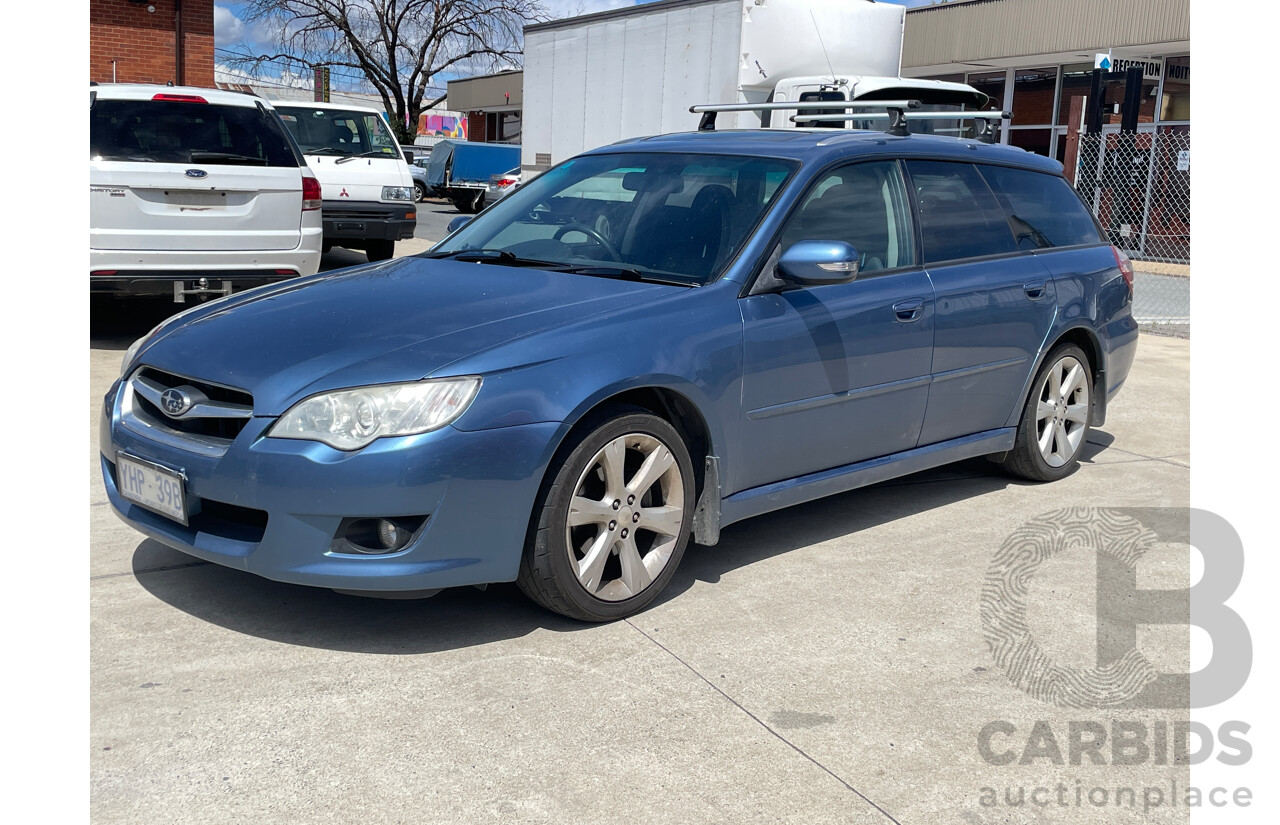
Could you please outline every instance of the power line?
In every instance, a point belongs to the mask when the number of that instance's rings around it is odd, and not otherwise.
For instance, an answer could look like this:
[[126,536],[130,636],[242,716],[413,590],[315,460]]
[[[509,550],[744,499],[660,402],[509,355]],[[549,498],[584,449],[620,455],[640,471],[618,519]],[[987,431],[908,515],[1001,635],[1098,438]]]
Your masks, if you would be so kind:
[[[372,87],[372,84],[364,74],[354,74],[330,68],[330,76],[360,84]],[[258,61],[255,65],[279,65],[290,71],[294,71],[294,66],[306,66],[305,61],[299,60],[276,59]],[[214,51],[240,58],[251,58],[254,56],[228,49],[215,47]],[[434,86],[427,86],[425,90],[428,96],[437,96],[446,94],[448,89]],[[284,84],[282,88],[294,88]],[[244,72],[251,76],[252,72]]]

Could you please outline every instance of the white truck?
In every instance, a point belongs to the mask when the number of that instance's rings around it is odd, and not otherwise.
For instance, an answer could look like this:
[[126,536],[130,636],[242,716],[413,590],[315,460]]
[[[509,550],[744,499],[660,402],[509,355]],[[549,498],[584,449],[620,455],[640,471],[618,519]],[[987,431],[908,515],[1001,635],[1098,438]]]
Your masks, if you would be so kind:
[[323,242],[325,252],[332,246],[364,250],[370,262],[392,258],[396,241],[412,238],[416,227],[415,187],[408,164],[412,154],[403,152],[382,114],[377,109],[345,104],[280,101],[273,104],[323,188]]
[[[930,105],[982,107],[987,97],[966,84],[899,77],[905,10],[901,5],[857,0],[661,0],[652,3],[525,27],[524,112],[522,170],[535,173],[583,151],[630,137],[697,129],[700,118],[689,106],[708,103],[751,103],[785,101],[918,100]],[[843,126],[839,121],[792,121],[796,110],[722,113],[715,128]]]

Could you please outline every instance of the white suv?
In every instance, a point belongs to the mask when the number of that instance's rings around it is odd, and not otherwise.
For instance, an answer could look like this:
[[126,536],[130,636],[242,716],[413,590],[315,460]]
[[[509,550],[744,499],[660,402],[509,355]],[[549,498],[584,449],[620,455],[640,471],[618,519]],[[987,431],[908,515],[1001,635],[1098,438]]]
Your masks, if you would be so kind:
[[172,295],[175,301],[227,294],[236,289],[317,272],[322,245],[321,188],[272,106],[253,95],[200,88],[113,84],[90,86],[90,291],[120,295]]

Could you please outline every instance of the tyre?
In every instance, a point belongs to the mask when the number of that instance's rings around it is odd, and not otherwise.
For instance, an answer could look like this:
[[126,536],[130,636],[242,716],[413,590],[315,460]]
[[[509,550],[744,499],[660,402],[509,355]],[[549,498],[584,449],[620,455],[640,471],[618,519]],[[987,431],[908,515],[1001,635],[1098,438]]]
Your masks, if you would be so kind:
[[623,619],[647,607],[671,580],[691,535],[695,496],[695,479],[688,451],[681,437],[669,423],[637,407],[619,407],[585,424],[578,437],[563,446],[558,463],[553,463],[534,510],[516,584],[526,595],[549,610],[584,621],[601,622]]
[[1093,384],[1089,359],[1079,347],[1068,344],[1056,347],[1045,360],[1035,379],[1019,424],[1014,447],[1004,459],[1004,468],[1015,476],[1037,481],[1054,481],[1075,471],[1088,436]]
[[415,181],[414,184],[416,200],[418,202],[422,202],[426,200],[428,195],[425,185],[420,182]]
[[381,261],[391,259],[394,253],[394,241],[390,240],[371,240],[366,242],[365,249],[369,262]]

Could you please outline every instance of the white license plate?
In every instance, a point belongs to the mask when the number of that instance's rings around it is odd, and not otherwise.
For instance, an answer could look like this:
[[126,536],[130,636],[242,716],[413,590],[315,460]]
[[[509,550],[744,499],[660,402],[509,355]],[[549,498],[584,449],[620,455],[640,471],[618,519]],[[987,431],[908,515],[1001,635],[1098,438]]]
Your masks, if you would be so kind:
[[117,460],[117,488],[123,497],[132,502],[186,525],[187,517],[183,477],[176,472],[152,463],[118,453]]

